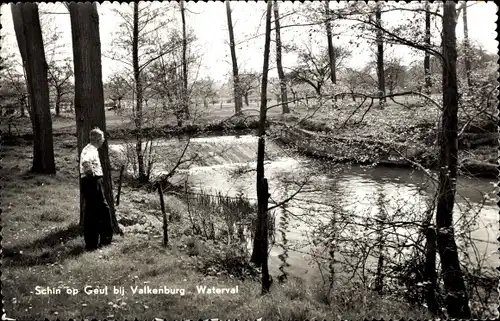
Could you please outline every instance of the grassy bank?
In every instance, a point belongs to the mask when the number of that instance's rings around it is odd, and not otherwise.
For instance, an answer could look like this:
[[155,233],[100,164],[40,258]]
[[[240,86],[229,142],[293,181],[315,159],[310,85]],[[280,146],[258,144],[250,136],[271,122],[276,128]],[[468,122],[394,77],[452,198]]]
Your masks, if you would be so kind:
[[[170,247],[162,247],[161,221],[157,218],[159,207],[157,194],[124,185],[117,214],[125,232],[123,237],[116,236],[111,245],[94,252],[85,252],[83,240],[77,226],[79,213],[76,150],[65,146],[76,145],[68,139],[56,141],[55,151],[58,174],[54,176],[37,176],[27,173],[31,160],[32,146],[2,146],[2,191],[3,261],[2,288],[7,316],[20,320],[45,318],[54,319],[108,318],[119,319],[131,318],[152,319],[156,317],[180,319],[234,318],[243,319],[324,319],[398,318],[402,317],[423,318],[428,317],[424,312],[403,302],[397,297],[379,296],[368,290],[350,284],[338,285],[337,290],[327,298],[324,291],[317,285],[309,285],[293,279],[284,285],[274,283],[270,295],[260,296],[259,279],[250,273],[244,278],[239,278],[228,264],[220,264],[232,258],[231,246],[191,235],[187,232],[189,225],[184,218],[173,222],[169,226]],[[185,289],[185,295],[153,294],[133,294],[130,286],[149,286],[153,288],[165,285],[169,288]],[[169,195],[166,199],[168,212],[186,218],[184,202]],[[228,288],[238,286],[238,294],[199,294],[196,286]],[[107,284],[108,294],[87,295],[83,292],[86,285],[103,289]],[[62,289],[62,294],[37,295],[36,286]],[[125,295],[111,293],[114,286],[125,288]],[[67,288],[80,290],[77,295],[69,295],[65,293]]]

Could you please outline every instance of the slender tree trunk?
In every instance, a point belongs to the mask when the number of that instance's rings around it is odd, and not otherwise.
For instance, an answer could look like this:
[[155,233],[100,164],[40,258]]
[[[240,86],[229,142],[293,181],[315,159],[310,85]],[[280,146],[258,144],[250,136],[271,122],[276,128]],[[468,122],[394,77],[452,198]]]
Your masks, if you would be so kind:
[[188,85],[188,76],[187,59],[186,55],[187,51],[187,36],[186,31],[185,8],[185,0],[180,0],[180,6],[182,22],[183,37],[182,40],[182,92],[183,110],[184,118],[187,119],[189,118],[189,108]]
[[436,233],[435,229],[429,226],[426,230],[425,264],[424,272],[425,280],[427,281],[425,297],[428,308],[431,313],[435,316],[440,316],[439,308],[436,297],[437,280],[436,263],[437,246],[436,243]]
[[328,46],[328,50],[330,69],[330,78],[332,82],[332,84],[336,84],[336,58],[335,51],[333,46],[332,37],[331,23],[330,16],[329,0],[326,0],[325,3],[326,25],[326,29]]
[[[385,87],[384,64],[384,52],[383,33],[381,29],[377,29],[376,33],[377,53],[377,74],[378,78],[379,102],[381,107],[384,105],[381,103],[386,101],[385,97]],[[376,22],[378,26],[382,26],[381,9],[381,5],[377,2],[376,11]]]
[[383,293],[384,283],[384,275],[383,273],[385,257],[384,256],[385,239],[384,232],[384,225],[387,218],[387,214],[384,209],[385,198],[382,190],[380,189],[378,193],[377,205],[379,213],[377,215],[378,222],[377,225],[377,252],[378,258],[377,267],[374,290],[381,294]]
[[26,105],[26,97],[23,96],[20,100],[20,111],[21,117],[25,117],[25,110],[27,106]]
[[[94,127],[98,127],[106,133],[106,124],[104,106],[104,99],[102,78],[101,49],[99,31],[99,18],[96,5],[89,2],[83,3],[70,2],[69,9],[71,23],[75,78],[75,111],[77,134],[78,158],[83,148],[89,143],[89,133]],[[106,200],[109,206],[112,219],[112,226],[115,233],[123,234],[118,225],[115,213],[110,164],[108,150],[108,144],[107,139],[99,150],[99,154],[103,172],[104,190]],[[83,210],[85,205],[80,192],[80,223],[83,224]]]
[[142,80],[139,68],[138,47],[139,35],[138,6],[138,2],[134,2],[133,23],[133,42],[132,47],[133,53],[133,68],[136,93],[136,109],[135,113],[136,139],[136,151],[138,163],[138,178],[140,182],[147,182],[148,180],[144,163],[144,152],[142,148],[143,138],[142,139],[143,107],[143,91]]
[[245,93],[244,95],[245,105],[248,106],[249,106],[248,95],[248,93]]
[[463,10],[463,12],[464,44],[465,50],[464,54],[465,62],[465,68],[466,72],[467,84],[469,88],[472,86],[471,73],[471,65],[470,56],[471,52],[470,47],[470,43],[468,33],[468,29],[467,8],[467,3],[465,0],[462,6]]
[[457,56],[455,27],[456,29],[456,4],[452,1],[446,1],[444,5],[443,18],[443,79],[442,83],[443,97],[443,109],[441,127],[438,133],[438,140],[440,148],[439,158],[440,166],[436,219],[438,251],[440,255],[444,285],[446,292],[446,305],[449,318],[470,319],[471,313],[468,304],[468,296],[460,265],[453,227],[453,210],[455,199],[457,172],[458,143],[457,134],[458,120],[457,116],[458,108],[458,92],[457,87],[456,64]]
[[242,96],[240,88],[240,84],[238,72],[237,57],[236,57],[234,36],[233,25],[232,21],[230,5],[229,0],[226,0],[226,9],[228,25],[229,32],[230,46],[231,55],[233,72],[234,94],[235,108],[235,114],[241,113],[243,103],[242,100]]
[[60,92],[61,91],[56,89],[56,95],[55,110],[56,116],[60,116],[60,105],[62,96],[61,96]]
[[265,142],[265,128],[267,109],[267,89],[269,62],[271,24],[271,19],[272,1],[267,1],[266,27],[263,70],[262,77],[261,104],[260,111],[260,119],[258,131],[259,141],[258,139],[257,172],[257,186],[258,208],[258,215],[252,255],[251,261],[257,265],[262,267],[262,294],[269,292],[270,286],[272,281],[269,275],[268,266],[268,203],[269,193],[267,180],[265,177],[264,164]]
[[285,72],[284,74],[282,63],[282,45],[280,31],[280,25],[279,6],[277,1],[273,1],[274,7],[273,6],[274,13],[275,24],[276,46],[276,58],[277,68],[280,84],[281,97],[282,107],[282,113],[286,114],[290,112],[288,104],[286,81]]
[[38,10],[38,6],[33,3],[25,3],[23,4],[12,4],[11,7],[17,39],[26,70],[28,92],[31,97],[32,120],[33,130],[33,164],[31,169],[33,173],[50,174],[56,174],[54,155],[52,131],[52,123],[50,111],[47,72],[48,67],[46,62]]
[[[430,64],[430,52],[425,50],[424,63],[424,70],[425,86],[425,90],[426,94],[430,95],[432,87],[431,75]],[[430,4],[428,0],[426,0],[425,3],[425,44],[429,49],[431,45],[431,21]]]

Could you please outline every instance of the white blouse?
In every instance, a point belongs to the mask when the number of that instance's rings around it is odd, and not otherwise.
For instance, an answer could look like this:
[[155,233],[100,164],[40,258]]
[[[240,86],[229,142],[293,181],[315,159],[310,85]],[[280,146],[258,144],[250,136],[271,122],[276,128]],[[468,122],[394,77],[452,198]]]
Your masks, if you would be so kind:
[[87,173],[91,172],[93,176],[103,176],[98,150],[95,146],[89,143],[83,148],[80,158],[80,174],[82,178],[88,176]]

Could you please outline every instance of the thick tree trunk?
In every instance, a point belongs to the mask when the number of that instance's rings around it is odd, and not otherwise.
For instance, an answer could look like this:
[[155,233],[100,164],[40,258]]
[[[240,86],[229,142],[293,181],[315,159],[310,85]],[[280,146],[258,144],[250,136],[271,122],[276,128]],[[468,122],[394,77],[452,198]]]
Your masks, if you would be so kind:
[[240,88],[240,84],[238,72],[237,57],[236,57],[234,36],[230,5],[229,0],[226,0],[226,9],[228,25],[230,43],[230,47],[232,63],[233,74],[234,92],[235,110],[235,114],[241,113],[243,103],[242,100],[242,96]]
[[[89,133],[94,127],[98,127],[106,133],[106,126],[102,77],[101,50],[99,31],[99,18],[96,5],[89,2],[83,3],[70,2],[69,8],[71,23],[75,78],[75,106],[78,152],[79,157],[84,146],[89,143]],[[115,212],[111,174],[111,169],[108,152],[108,143],[106,140],[99,150],[99,154],[103,172],[104,192],[111,213],[113,229],[115,233],[123,234],[118,225]],[[85,205],[81,196],[80,198],[80,223],[83,224],[83,210]]]
[[329,0],[326,0],[325,3],[326,25],[326,29],[328,46],[328,50],[330,69],[330,78],[332,82],[332,84],[336,84],[336,58],[332,40],[332,35],[331,24],[330,15]]
[[28,92],[31,97],[31,102],[33,133],[33,162],[31,170],[35,173],[48,174],[56,174],[54,155],[52,131],[52,123],[50,111],[47,72],[48,67],[46,62],[38,10],[38,6],[33,3],[25,3],[23,4],[12,4],[11,7],[16,35],[26,71]]
[[465,49],[464,56],[465,67],[467,82],[468,87],[472,86],[471,74],[470,47],[470,43],[468,33],[468,29],[467,8],[467,2],[463,2],[463,15],[464,45]]
[[180,3],[183,35],[182,42],[182,97],[183,115],[185,119],[189,119],[189,107],[188,86],[188,79],[187,56],[186,58],[187,50],[187,36],[186,32],[185,9],[185,5],[184,0],[181,0]]
[[438,133],[438,140],[440,148],[439,158],[440,166],[436,219],[438,251],[440,255],[444,285],[446,292],[446,305],[449,318],[469,319],[471,314],[468,304],[468,296],[460,265],[453,227],[453,210],[455,199],[457,172],[458,143],[457,134],[458,120],[457,116],[458,108],[458,92],[457,87],[456,64],[457,56],[455,27],[456,29],[456,4],[452,1],[446,1],[444,5],[443,18],[443,79],[442,83],[443,97],[443,109],[441,127]]
[[138,178],[140,182],[147,182],[148,178],[146,174],[146,170],[144,162],[144,152],[142,148],[142,141],[143,105],[143,92],[142,79],[140,74],[138,52],[139,30],[138,13],[139,11],[138,6],[138,2],[134,2],[133,23],[133,42],[132,47],[133,53],[133,67],[136,95],[136,107],[134,121],[135,119],[136,135],[136,150],[138,169]]
[[285,114],[290,112],[287,101],[288,101],[287,95],[286,80],[282,64],[282,47],[280,31],[280,21],[278,1],[274,1],[274,8],[273,6],[274,12],[275,25],[276,43],[276,58],[277,68],[280,84],[281,97],[282,107],[282,113]]
[[[424,70],[425,86],[425,90],[426,94],[430,95],[432,86],[431,76],[430,63],[430,52],[425,50],[424,63]],[[426,0],[425,3],[425,44],[429,49],[431,44],[431,21],[430,4],[428,0]]]
[[[379,102],[380,106],[383,106],[382,102],[386,102],[385,95],[385,87],[384,64],[384,55],[383,34],[381,29],[377,29],[376,33],[377,53],[377,76],[378,80]],[[382,26],[381,9],[380,5],[381,4],[377,3],[376,10],[376,22],[378,26]]]
[[269,195],[267,179],[265,177],[264,161],[265,145],[265,128],[267,109],[267,87],[269,63],[271,23],[271,16],[272,2],[268,1],[267,5],[266,24],[265,46],[264,51],[264,60],[262,78],[261,103],[260,112],[260,119],[258,131],[259,141],[258,139],[257,172],[257,181],[258,213],[252,256],[250,261],[262,267],[262,294],[268,293],[272,281],[269,275],[268,264],[268,201]]

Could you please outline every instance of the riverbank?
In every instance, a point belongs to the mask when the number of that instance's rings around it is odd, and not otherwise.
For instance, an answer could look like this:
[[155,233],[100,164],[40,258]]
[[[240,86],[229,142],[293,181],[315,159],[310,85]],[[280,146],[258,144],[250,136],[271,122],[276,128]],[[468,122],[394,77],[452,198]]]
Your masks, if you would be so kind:
[[[344,106],[335,110],[324,108],[315,112],[311,112],[299,107],[292,108],[292,114],[283,115],[271,108],[266,126],[276,141],[293,148],[304,155],[328,159],[338,162],[352,162],[360,164],[376,164],[390,166],[417,167],[422,166],[429,169],[436,169],[438,165],[436,141],[436,112],[432,107],[424,106],[412,109],[390,104],[383,110],[374,108],[363,117],[348,102],[343,102]],[[254,109],[244,109],[242,116],[232,116],[232,106],[227,105],[222,109],[217,108],[195,122],[190,122],[179,128],[171,121],[160,122],[155,126],[145,126],[142,130],[142,136],[147,139],[165,138],[255,134],[259,123],[258,111]],[[459,140],[459,174],[476,177],[497,178],[497,158],[498,134],[493,132],[481,133],[481,128],[470,126],[469,130],[461,134]],[[137,132],[133,124],[125,117],[119,117],[108,111],[106,111],[108,140],[122,141],[135,139]],[[74,120],[68,116],[54,118],[53,126],[55,139],[69,140],[75,136]],[[29,119],[25,118],[12,136],[4,135],[4,144],[11,145],[25,144],[32,140]]]
[[[55,153],[58,172],[55,176],[41,176],[27,173],[31,160],[31,143],[20,146],[2,146],[2,192],[3,260],[2,289],[7,317],[18,319],[40,319],[44,318],[75,319],[107,318],[120,319],[135,317],[142,319],[166,318],[171,319],[207,319],[211,318],[266,319],[338,319],[387,318],[430,318],[422,309],[413,307],[394,296],[380,296],[371,291],[352,284],[337,285],[335,295],[327,299],[319,285],[309,285],[292,278],[284,286],[274,282],[269,296],[260,296],[260,281],[250,270],[243,279],[228,269],[236,265],[223,263],[236,256],[226,245],[186,233],[189,224],[184,220],[170,222],[169,247],[165,248],[161,245],[162,235],[158,194],[124,184],[120,203],[117,209],[117,216],[125,233],[123,237],[115,236],[112,245],[93,252],[84,252],[83,241],[77,226],[79,216],[76,141],[74,136],[55,141]],[[167,211],[174,216],[185,213],[185,204],[178,197],[166,196]],[[198,287],[233,289],[219,294],[198,293]],[[153,289],[166,289],[176,293],[146,294]],[[43,294],[40,290],[49,289],[60,289],[61,293]],[[124,293],[110,293],[114,287],[124,289]],[[89,294],[87,286],[97,289],[97,294]],[[66,293],[66,289],[72,289],[71,295]],[[107,287],[108,293],[100,293]],[[118,173],[112,172],[115,180]],[[134,291],[140,288],[146,292]]]
[[[345,137],[326,132],[319,132],[306,129],[296,126],[292,127],[280,121],[271,131],[271,135],[275,142],[282,146],[290,148],[302,155],[314,158],[326,159],[336,162],[350,162],[362,165],[372,164],[393,167],[410,167],[418,169],[437,169],[438,161],[435,147],[419,144],[410,144],[384,141],[367,137]],[[492,155],[495,149],[491,146],[481,146],[475,149],[460,150],[458,163],[459,175],[487,178],[496,178],[498,174],[496,160]],[[471,153],[474,157],[470,157]]]

